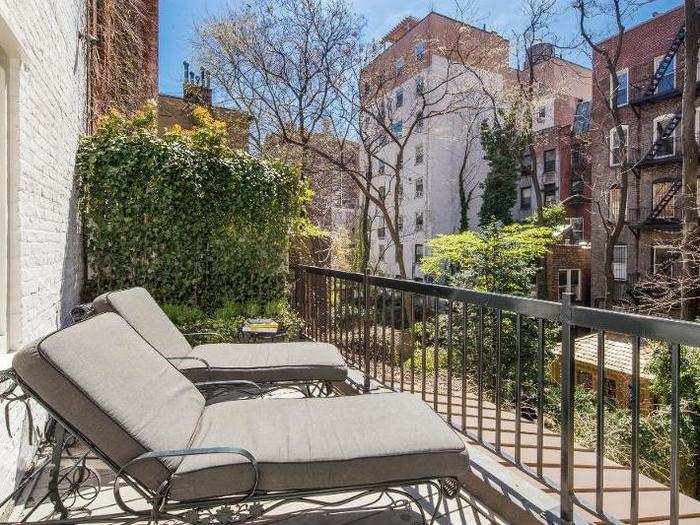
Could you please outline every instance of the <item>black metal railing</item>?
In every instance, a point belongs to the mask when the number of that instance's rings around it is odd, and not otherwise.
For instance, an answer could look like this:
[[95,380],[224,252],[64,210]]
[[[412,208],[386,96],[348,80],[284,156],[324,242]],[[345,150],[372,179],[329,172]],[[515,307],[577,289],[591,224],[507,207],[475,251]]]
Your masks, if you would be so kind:
[[[610,511],[610,505],[619,504],[619,496],[606,497],[604,468],[610,468],[605,457],[606,333],[626,334],[630,342],[631,361],[629,414],[631,423],[629,448],[630,502],[625,522],[639,522],[640,494],[640,346],[654,340],[670,355],[671,377],[668,482],[668,520],[679,523],[679,466],[680,358],[682,346],[700,347],[700,324],[597,309],[574,305],[570,293],[559,303],[317,267],[299,266],[296,271],[296,304],[309,338],[336,344],[348,362],[364,373],[364,383],[358,388],[369,392],[372,379],[387,387],[420,395],[453,426],[560,495],[560,506],[554,513],[569,524],[573,522],[576,505],[609,523],[622,523]],[[595,455],[595,498],[593,502],[574,489],[575,413],[575,336],[582,331],[597,333],[597,341]],[[554,466],[551,452],[558,448],[560,453]],[[552,348],[558,346],[562,350],[555,356]],[[559,363],[558,373],[553,373],[555,362]]]

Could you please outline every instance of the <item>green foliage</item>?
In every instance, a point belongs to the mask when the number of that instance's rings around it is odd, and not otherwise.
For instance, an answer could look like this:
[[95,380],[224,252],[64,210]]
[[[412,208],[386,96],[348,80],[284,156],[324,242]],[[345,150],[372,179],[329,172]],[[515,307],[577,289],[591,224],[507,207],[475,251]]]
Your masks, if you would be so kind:
[[499,109],[496,121],[492,125],[487,121],[482,122],[481,133],[481,141],[490,170],[483,184],[483,200],[479,215],[481,227],[497,221],[506,224],[512,223],[511,208],[517,203],[517,180],[520,175],[522,158],[526,148],[530,143],[530,137],[528,132],[521,129],[522,118],[520,105],[516,103],[506,109]]
[[151,104],[133,116],[125,116],[113,111],[106,115],[94,135],[81,139],[76,165],[80,183],[80,206],[85,234],[88,275],[86,294],[93,296],[104,291],[138,285],[148,288],[159,301],[188,305],[211,310],[231,301],[243,303],[251,299],[266,302],[280,298],[284,292],[291,235],[298,226],[303,205],[310,198],[310,191],[296,170],[277,161],[256,159],[244,152],[231,150],[227,144],[226,125],[213,119],[207,110],[198,107],[193,114],[197,125],[189,132],[176,126],[160,137],[157,132],[155,106]]
[[438,236],[428,242],[429,255],[423,258],[421,268],[423,272],[439,279],[445,280],[447,284],[484,291],[521,295],[529,295],[537,268],[538,260],[545,256],[555,242],[554,230],[547,226],[536,226],[531,223],[502,226],[493,223],[479,232],[467,231],[457,234]]
[[[173,322],[183,333],[204,332],[215,332],[220,334],[228,341],[236,341],[241,339],[241,328],[247,318],[263,317],[271,318],[277,321],[281,329],[286,331],[285,340],[298,340],[300,333],[300,320],[285,300],[275,300],[264,303],[256,301],[250,301],[245,303],[227,302],[209,314],[198,308],[180,304],[164,304],[163,309]],[[218,338],[211,341],[219,342]],[[199,343],[204,341],[195,341]]]

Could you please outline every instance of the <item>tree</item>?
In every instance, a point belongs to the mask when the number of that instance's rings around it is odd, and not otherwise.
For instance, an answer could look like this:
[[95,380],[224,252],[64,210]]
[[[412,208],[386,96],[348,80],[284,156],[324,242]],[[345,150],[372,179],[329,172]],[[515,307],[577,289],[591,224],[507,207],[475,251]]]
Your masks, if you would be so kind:
[[490,169],[485,181],[483,189],[483,201],[479,214],[481,227],[494,222],[508,224],[512,223],[511,208],[517,203],[517,180],[521,172],[521,160],[526,149],[530,143],[529,135],[521,131],[520,123],[521,117],[518,104],[514,104],[506,110],[501,109],[497,110],[497,117],[492,125],[485,120],[482,125],[481,140]]
[[697,131],[695,127],[697,70],[700,32],[700,14],[695,0],[685,0],[685,71],[683,89],[681,127],[683,164],[682,165],[683,227],[682,277],[681,290],[681,318],[693,321],[698,316],[700,283],[698,279],[698,267],[697,254],[700,249],[698,222],[698,202],[697,198],[698,168],[698,158]]

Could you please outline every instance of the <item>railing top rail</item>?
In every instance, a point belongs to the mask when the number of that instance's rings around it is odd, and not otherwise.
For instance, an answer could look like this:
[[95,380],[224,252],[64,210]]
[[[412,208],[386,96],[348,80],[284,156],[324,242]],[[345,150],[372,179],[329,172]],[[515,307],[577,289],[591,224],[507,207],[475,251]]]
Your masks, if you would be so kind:
[[[546,319],[559,322],[567,321],[577,326],[592,329],[629,334],[673,344],[700,346],[700,323],[578,306],[571,306],[571,312],[565,313],[561,303],[524,297],[478,291],[441,285],[372,275],[368,275],[368,285],[421,295],[435,297],[518,313],[531,317]],[[362,283],[364,278],[364,274],[299,264],[298,269],[314,274]]]

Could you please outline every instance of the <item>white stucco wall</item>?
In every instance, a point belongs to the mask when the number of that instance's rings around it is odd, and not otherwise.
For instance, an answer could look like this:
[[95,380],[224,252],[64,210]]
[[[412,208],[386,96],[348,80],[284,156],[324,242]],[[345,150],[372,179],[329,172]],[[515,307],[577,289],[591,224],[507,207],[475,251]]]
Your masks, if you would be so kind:
[[[85,0],[0,0],[0,47],[7,56],[9,74],[8,147],[8,247],[2,246],[0,256],[8,256],[8,349],[0,349],[0,365],[6,366],[12,351],[66,323],[70,309],[79,299],[81,266],[79,229],[75,205],[74,166],[78,137],[85,131],[86,113],[86,73],[85,48],[78,35],[85,25]],[[26,424],[23,410],[16,407],[10,416],[14,439],[9,439],[4,430],[0,428],[0,500],[12,489],[31,451],[26,445]]]

